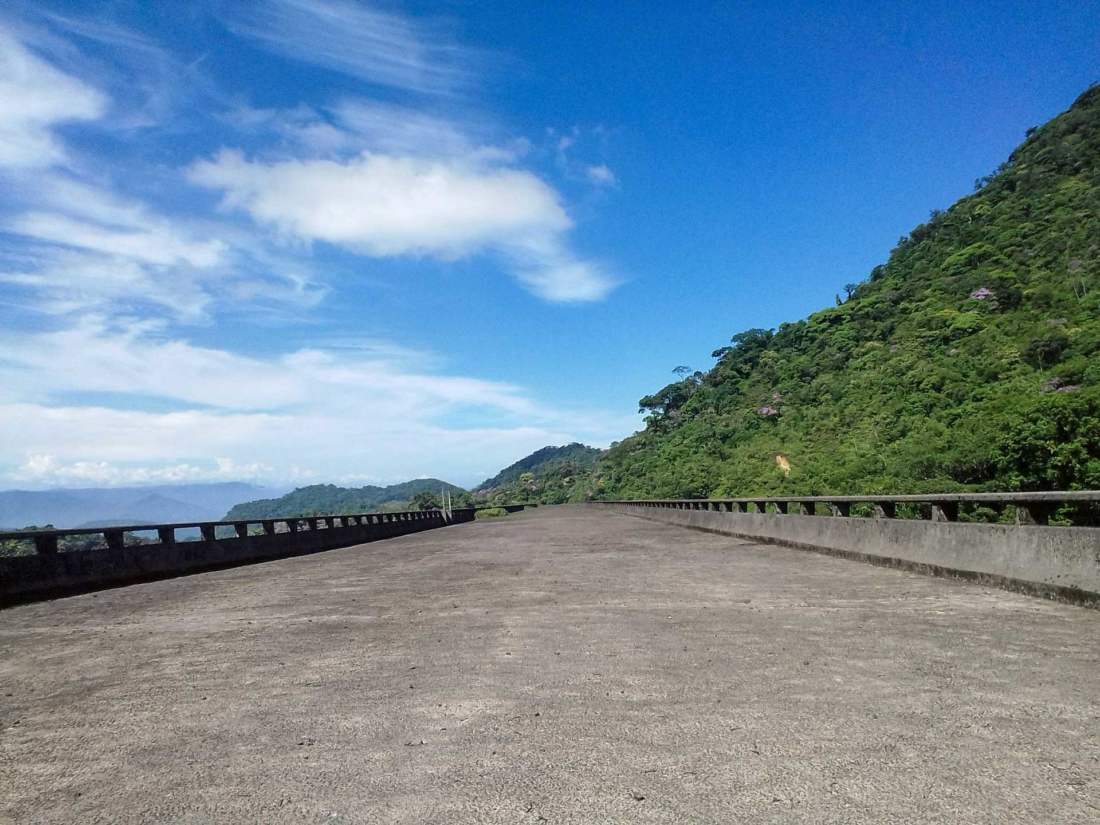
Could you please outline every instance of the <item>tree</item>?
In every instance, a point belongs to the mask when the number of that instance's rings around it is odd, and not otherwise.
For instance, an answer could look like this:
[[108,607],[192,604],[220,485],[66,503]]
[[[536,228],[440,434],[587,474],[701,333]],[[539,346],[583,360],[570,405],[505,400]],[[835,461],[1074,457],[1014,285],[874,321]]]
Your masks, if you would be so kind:
[[413,509],[422,511],[427,510],[439,509],[440,505],[438,499],[438,494],[428,491],[421,491],[412,497],[410,501],[409,506]]

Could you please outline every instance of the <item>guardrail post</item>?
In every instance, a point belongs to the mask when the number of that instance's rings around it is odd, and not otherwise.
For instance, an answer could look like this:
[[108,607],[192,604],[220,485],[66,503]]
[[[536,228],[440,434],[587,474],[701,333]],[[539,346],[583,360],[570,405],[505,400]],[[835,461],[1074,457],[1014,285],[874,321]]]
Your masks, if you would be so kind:
[[788,514],[788,502],[775,502],[774,504],[778,513],[784,515]]
[[275,524],[274,520],[265,520],[260,523],[262,523],[263,531],[265,535],[275,535]]
[[738,513],[745,513],[745,506],[743,502],[735,501],[730,503],[731,512]]
[[300,526],[299,519],[295,518],[289,518],[285,520],[289,533],[293,534],[298,532]]
[[204,524],[200,526],[200,532],[203,540],[207,542],[212,542],[216,540],[215,527],[213,524]]
[[834,517],[848,517],[850,514],[850,503],[846,502],[829,502],[828,505]]
[[124,541],[123,531],[119,530],[105,530],[103,534],[108,548],[115,551],[123,549]]
[[175,529],[171,527],[160,527],[157,530],[160,543],[166,545],[171,545],[175,543]]
[[753,503],[756,508],[757,513],[763,514],[767,512],[767,507],[765,502],[758,501]]
[[933,502],[931,506],[931,521],[948,522],[958,521],[958,503],[954,502]]
[[55,555],[58,551],[58,540],[56,535],[42,535],[34,537],[35,550],[38,555]]
[[799,502],[799,514],[806,516],[812,516],[816,515],[816,504],[813,502]]
[[238,522],[233,525],[236,534],[238,538],[243,538],[247,537],[248,533],[248,527],[247,523],[242,522]]
[[874,518],[896,518],[896,506],[895,502],[883,501],[874,503]]

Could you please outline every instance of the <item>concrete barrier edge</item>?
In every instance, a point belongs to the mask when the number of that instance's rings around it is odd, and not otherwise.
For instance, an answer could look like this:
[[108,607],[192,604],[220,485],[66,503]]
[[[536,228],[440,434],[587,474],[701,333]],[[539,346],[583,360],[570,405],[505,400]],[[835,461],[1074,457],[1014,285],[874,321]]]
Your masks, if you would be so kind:
[[1100,609],[1100,528],[1042,527],[818,516],[718,512],[617,504],[603,505],[634,516],[753,541],[780,545],[929,574],[970,580],[1032,595]]

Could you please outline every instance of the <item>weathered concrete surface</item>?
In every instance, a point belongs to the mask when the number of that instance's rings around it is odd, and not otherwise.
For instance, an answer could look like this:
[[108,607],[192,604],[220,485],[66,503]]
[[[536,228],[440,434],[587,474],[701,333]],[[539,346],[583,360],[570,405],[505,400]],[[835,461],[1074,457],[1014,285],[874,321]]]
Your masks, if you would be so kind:
[[663,522],[718,532],[745,539],[778,542],[802,548],[842,554],[868,561],[885,562],[940,574],[966,576],[1019,591],[1100,607],[1100,528],[995,525],[878,518],[860,518],[723,512],[615,504],[592,505]]
[[1100,613],[1005,592],[694,531],[593,509],[543,508],[500,520],[463,525],[351,548],[13,608],[0,613],[0,816],[15,822],[513,823],[538,822],[1097,822],[1100,811]]

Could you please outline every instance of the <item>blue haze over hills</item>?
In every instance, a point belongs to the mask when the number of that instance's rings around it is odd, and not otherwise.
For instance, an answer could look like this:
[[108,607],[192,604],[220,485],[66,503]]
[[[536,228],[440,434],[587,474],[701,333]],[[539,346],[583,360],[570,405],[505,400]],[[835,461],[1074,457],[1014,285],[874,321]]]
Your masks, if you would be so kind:
[[43,526],[49,523],[58,528],[92,527],[120,524],[163,523],[218,520],[235,505],[247,500],[281,495],[285,489],[238,482],[103,488],[73,488],[29,491],[23,490],[0,491],[0,526],[15,529],[33,525]]

